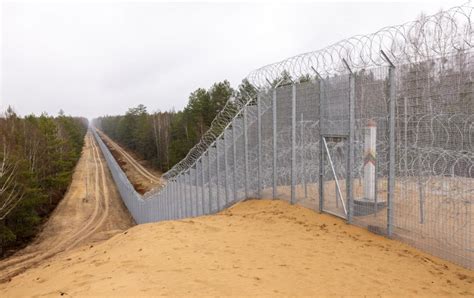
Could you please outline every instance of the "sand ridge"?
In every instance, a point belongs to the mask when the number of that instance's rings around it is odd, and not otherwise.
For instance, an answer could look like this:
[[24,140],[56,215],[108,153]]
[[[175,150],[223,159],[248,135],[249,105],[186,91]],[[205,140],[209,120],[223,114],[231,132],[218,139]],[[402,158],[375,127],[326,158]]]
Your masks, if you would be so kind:
[[474,295],[474,273],[470,271],[412,248],[405,244],[376,235],[329,215],[318,213],[300,206],[292,206],[281,200],[250,200],[238,204],[218,214],[183,220],[161,222],[136,226],[100,244],[77,249],[61,256],[40,267],[28,271],[0,287],[4,297],[59,294],[78,295],[265,295],[404,295]]

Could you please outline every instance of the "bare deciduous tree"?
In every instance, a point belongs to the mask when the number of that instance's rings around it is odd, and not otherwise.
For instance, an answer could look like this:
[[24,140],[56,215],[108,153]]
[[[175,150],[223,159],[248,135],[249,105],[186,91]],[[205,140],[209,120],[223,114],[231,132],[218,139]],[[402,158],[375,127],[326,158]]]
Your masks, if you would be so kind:
[[2,156],[0,164],[0,220],[4,219],[22,199],[24,194],[15,182],[15,178],[17,170],[17,164],[12,162],[9,158],[7,147],[4,142],[3,147]]

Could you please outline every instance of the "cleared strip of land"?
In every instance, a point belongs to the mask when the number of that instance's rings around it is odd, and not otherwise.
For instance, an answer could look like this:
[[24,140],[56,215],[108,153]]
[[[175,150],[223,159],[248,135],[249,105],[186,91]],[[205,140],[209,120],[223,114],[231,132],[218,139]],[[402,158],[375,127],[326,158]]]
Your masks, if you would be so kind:
[[0,261],[0,281],[6,281],[30,268],[40,266],[48,259],[82,245],[89,245],[106,239],[134,225],[133,220],[122,202],[100,150],[90,131],[86,136],[82,155],[75,169],[72,182],[66,194],[44,226],[41,232],[32,244],[8,258]]
[[405,244],[376,235],[331,216],[276,200],[252,200],[240,203],[216,215],[136,226],[95,247],[84,247],[63,255],[17,277],[9,283],[0,285],[0,290],[5,297],[20,296],[65,294],[70,295],[189,295],[264,295],[269,296],[284,295],[380,295],[411,296],[416,295],[433,296],[474,295],[474,272],[419,251]]
[[160,173],[154,170],[149,167],[145,166],[145,162],[128,152],[110,138],[105,134],[98,130],[97,131],[98,133],[111,152],[117,162],[125,173],[137,192],[143,194],[157,187],[163,186],[163,180]]

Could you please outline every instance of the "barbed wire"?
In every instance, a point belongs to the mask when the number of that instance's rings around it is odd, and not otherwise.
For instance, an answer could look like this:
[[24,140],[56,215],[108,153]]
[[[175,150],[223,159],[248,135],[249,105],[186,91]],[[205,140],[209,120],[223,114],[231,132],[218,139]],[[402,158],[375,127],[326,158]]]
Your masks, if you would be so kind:
[[302,54],[262,67],[251,72],[247,77],[250,83],[259,88],[264,88],[268,86],[268,81],[272,82],[282,77],[282,73],[287,72],[294,80],[309,74],[314,76],[316,71],[322,76],[329,76],[340,73],[347,73],[347,67],[343,61],[344,59],[353,71],[371,67],[387,65],[387,62],[381,54],[382,50],[394,64],[414,63],[432,58],[441,57],[473,47],[473,29],[471,20],[473,9],[471,3],[449,9],[430,16],[421,16],[418,20],[395,26],[391,26],[383,28],[374,33],[366,35],[357,35],[333,44],[317,51]]
[[[326,77],[348,72],[347,65],[354,71],[388,64],[381,54],[382,50],[395,65],[420,62],[432,58],[441,57],[474,47],[473,34],[473,28],[471,20],[474,8],[470,3],[449,9],[430,16],[421,16],[418,20],[400,25],[383,28],[374,33],[366,35],[359,35],[343,40],[317,51],[302,54],[262,67],[251,72],[246,79],[260,92],[267,91],[279,81],[284,73],[290,76],[296,81],[301,77],[317,73],[321,76]],[[193,166],[199,159],[217,139],[222,138],[223,131],[230,126],[233,119],[237,117],[241,117],[243,108],[255,101],[255,97],[248,94],[242,94],[232,97],[211,123],[210,128],[203,136],[198,144],[193,147],[184,158],[162,176],[167,179],[171,179]]]

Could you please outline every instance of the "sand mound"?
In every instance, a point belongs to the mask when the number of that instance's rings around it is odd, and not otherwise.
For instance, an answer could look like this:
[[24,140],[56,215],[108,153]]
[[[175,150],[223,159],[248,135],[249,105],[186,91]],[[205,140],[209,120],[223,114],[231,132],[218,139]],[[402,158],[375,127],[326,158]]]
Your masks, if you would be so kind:
[[56,295],[61,293],[71,295],[312,295],[362,295],[366,294],[399,295],[443,295],[474,294],[474,273],[470,271],[411,248],[404,244],[378,236],[333,217],[319,214],[299,206],[291,206],[282,201],[253,200],[241,203],[217,215],[183,220],[141,225],[132,228],[98,245],[90,246],[57,256],[38,268],[32,269],[0,286],[2,296]]

